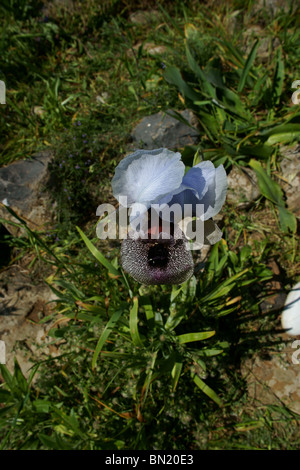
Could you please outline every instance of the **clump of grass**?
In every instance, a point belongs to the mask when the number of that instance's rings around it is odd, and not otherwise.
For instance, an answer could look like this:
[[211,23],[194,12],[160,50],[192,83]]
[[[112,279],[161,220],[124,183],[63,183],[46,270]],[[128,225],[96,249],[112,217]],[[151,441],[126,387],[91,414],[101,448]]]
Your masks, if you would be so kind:
[[76,224],[84,225],[87,221],[93,219],[96,213],[96,201],[102,201],[101,191],[107,178],[111,166],[111,162],[103,161],[103,139],[97,132],[92,130],[88,123],[76,119],[70,129],[65,128],[63,137],[62,136],[53,161],[50,166],[50,177],[47,188],[50,192],[57,216],[58,231],[62,237],[69,231],[73,229]]

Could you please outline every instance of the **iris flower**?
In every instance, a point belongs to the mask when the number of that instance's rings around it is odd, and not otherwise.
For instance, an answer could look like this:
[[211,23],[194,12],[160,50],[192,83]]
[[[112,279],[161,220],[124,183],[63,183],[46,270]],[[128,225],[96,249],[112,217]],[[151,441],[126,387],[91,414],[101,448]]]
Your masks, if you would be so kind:
[[[185,173],[185,166],[181,160],[181,154],[164,148],[152,150],[137,150],[123,159],[117,167],[112,182],[113,193],[117,200],[122,204],[126,203],[131,212],[130,223],[133,228],[138,213],[140,232],[129,230],[127,238],[122,242],[121,253],[121,260],[123,268],[136,280],[143,284],[180,284],[192,277],[194,266],[189,241],[193,221],[201,221],[203,230],[203,240],[193,244],[192,249],[199,249],[206,244],[213,244],[221,240],[221,232],[212,219],[221,209],[225,201],[227,186],[227,177],[223,164],[216,168],[212,162],[208,161],[201,162],[190,169]],[[153,226],[153,215],[158,206],[170,208],[174,204],[183,209],[179,212],[159,211]],[[168,222],[169,230],[165,230],[164,220]]]

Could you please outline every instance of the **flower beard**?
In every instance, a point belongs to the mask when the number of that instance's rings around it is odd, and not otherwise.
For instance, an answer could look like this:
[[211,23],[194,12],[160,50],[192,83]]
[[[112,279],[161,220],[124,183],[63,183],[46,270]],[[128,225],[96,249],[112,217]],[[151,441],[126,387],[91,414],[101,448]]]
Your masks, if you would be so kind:
[[187,249],[188,241],[181,229],[176,225],[170,223],[170,233],[162,232],[162,227],[160,223],[157,229],[156,238],[152,238],[153,233],[153,229],[149,229],[146,238],[133,236],[132,232],[129,233],[127,238],[122,242],[121,253],[121,260],[124,270],[129,274],[137,281],[145,285],[166,284],[164,285],[180,284],[186,281],[193,275],[194,267],[193,258],[190,250]]

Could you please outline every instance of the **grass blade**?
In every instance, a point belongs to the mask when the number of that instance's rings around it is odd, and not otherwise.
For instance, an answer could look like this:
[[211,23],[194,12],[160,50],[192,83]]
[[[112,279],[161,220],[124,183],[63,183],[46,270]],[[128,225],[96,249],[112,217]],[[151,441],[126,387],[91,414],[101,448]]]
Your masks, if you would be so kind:
[[76,227],[82,239],[91,253],[111,274],[115,276],[120,277],[120,272],[110,263],[85,235],[79,227]]
[[171,372],[172,382],[172,391],[174,392],[177,386],[179,379],[180,378],[183,365],[183,363],[179,362],[175,362],[174,366]]
[[96,364],[97,359],[105,342],[112,331],[115,325],[123,312],[123,310],[119,310],[115,312],[114,312],[104,329],[99,339],[95,349],[92,361],[92,369],[94,369]]
[[275,105],[279,103],[283,88],[284,80],[284,61],[283,63],[281,48],[278,49],[277,61],[274,76],[272,93],[273,91],[273,97],[274,103]]
[[201,81],[204,89],[205,91],[211,98],[216,99],[216,92],[214,87],[210,84],[201,68],[197,63],[194,58],[189,48],[187,42],[186,45],[186,54],[188,62],[189,65],[191,69],[195,74]]
[[134,296],[133,301],[133,306],[130,311],[130,318],[129,322],[130,330],[131,337],[133,341],[133,344],[138,347],[143,347],[143,343],[140,337],[138,329],[138,298]]
[[248,75],[253,64],[256,56],[257,50],[259,44],[259,40],[257,40],[251,50],[247,59],[239,82],[237,91],[240,93],[243,89],[245,85]]
[[205,331],[207,332],[190,333],[177,336],[177,340],[178,339],[180,344],[188,343],[189,342],[200,341],[211,337],[215,335],[216,332],[214,331]]
[[209,386],[205,384],[205,382],[196,375],[193,378],[193,379],[195,383],[200,389],[203,392],[219,406],[221,407],[223,404],[221,400],[215,392]]
[[258,161],[251,159],[249,163],[250,167],[254,169],[258,179],[258,183],[262,194],[268,199],[274,203],[280,206],[284,207],[285,204],[283,200],[283,196],[282,191],[279,185],[274,181],[270,177],[266,172]]

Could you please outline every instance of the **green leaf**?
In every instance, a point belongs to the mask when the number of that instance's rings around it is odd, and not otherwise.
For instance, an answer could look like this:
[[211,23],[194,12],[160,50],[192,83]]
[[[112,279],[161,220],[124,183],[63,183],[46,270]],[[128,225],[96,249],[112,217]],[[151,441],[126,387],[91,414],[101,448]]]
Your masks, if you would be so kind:
[[177,386],[179,379],[180,378],[183,365],[183,363],[179,362],[175,362],[171,372],[172,382],[172,391],[174,392]]
[[177,340],[178,339],[180,344],[188,343],[189,342],[200,341],[211,337],[215,335],[216,332],[214,331],[205,331],[207,332],[190,333],[184,334],[177,336]]
[[210,100],[194,101],[194,104],[198,106],[202,106],[211,105],[212,103],[213,102],[209,99]]
[[[9,411],[10,410],[14,409],[14,415],[15,413],[15,404],[11,404],[11,405],[0,407],[0,419],[3,415],[4,419],[7,419],[7,414]],[[1,450],[3,450],[5,448],[2,442],[0,449]]]
[[157,6],[161,11],[165,17],[166,19],[166,24],[170,23],[173,27],[175,29],[176,29],[180,36],[184,37],[184,33],[172,16],[170,16],[168,12],[163,8],[161,3],[159,2],[157,2]]
[[202,379],[200,379],[198,375],[194,375],[193,379],[195,383],[200,389],[203,392],[219,406],[221,407],[223,404],[221,400],[215,392],[207,385],[205,383]]
[[222,35],[222,39],[219,43],[225,45],[232,55],[236,60],[234,61],[239,67],[242,66],[244,67],[245,61],[242,54],[237,48],[233,46],[232,42],[226,40],[223,36],[222,31],[220,31],[221,37]]
[[200,351],[197,351],[197,354],[201,356],[207,357],[211,357],[219,355],[223,353],[225,351],[222,349],[204,349]]
[[260,136],[264,137],[264,138],[273,136],[279,134],[286,134],[290,133],[293,134],[297,134],[297,132],[300,136],[300,125],[299,123],[295,123],[287,122],[289,123],[281,124],[280,125],[270,128],[272,129],[267,129],[263,130],[260,132]]
[[12,391],[14,387],[15,382],[13,377],[6,366],[2,364],[0,364],[0,371],[5,383],[7,384],[8,388]]
[[253,64],[256,56],[257,50],[259,44],[259,40],[257,40],[253,46],[251,50],[247,59],[241,75],[237,90],[240,93],[243,89],[245,85],[248,75]]
[[234,288],[236,285],[235,281],[241,277],[247,272],[251,269],[247,268],[222,282],[222,283],[211,292],[206,295],[207,296],[202,297],[201,301],[204,303],[208,301],[214,300],[228,294],[232,288]]
[[207,79],[203,71],[199,65],[198,65],[193,56],[187,43],[186,44],[186,54],[188,62],[189,65],[191,69],[195,74],[201,81],[204,90],[211,98],[216,99],[216,91],[215,89]]
[[266,159],[266,158],[270,157],[274,150],[267,145],[254,145],[250,146],[245,145],[247,146],[241,146],[239,149],[239,153],[242,155],[250,156],[254,157],[256,156],[261,160],[262,158]]
[[12,400],[12,395],[9,391],[1,389],[0,390],[0,403],[6,403]]
[[147,368],[146,373],[146,379],[143,386],[142,393],[143,397],[142,401],[142,405],[145,403],[148,393],[151,382],[151,381],[155,379],[160,374],[154,373],[154,370],[155,364],[157,357],[158,351],[155,351],[152,356],[152,358],[151,362]]
[[50,401],[41,399],[37,399],[33,401],[33,405],[37,413],[49,413],[50,410],[52,406],[52,404]]
[[149,296],[141,296],[140,301],[140,305],[144,308],[147,320],[148,322],[154,321],[154,314],[152,305],[151,300]]
[[123,310],[119,310],[115,312],[114,312],[104,329],[99,339],[95,349],[92,361],[92,369],[94,369],[96,364],[97,359],[105,342],[115,326],[120,317],[123,312]]
[[280,100],[282,93],[284,81],[284,63],[282,59],[282,55],[281,48],[278,48],[277,59],[275,71],[273,81],[273,87],[272,92],[273,96],[274,104],[278,104]]
[[283,232],[287,232],[289,229],[295,234],[297,227],[297,221],[295,216],[285,207],[285,203],[283,199],[283,194],[281,189],[279,185],[271,179],[262,167],[258,161],[251,160],[249,164],[255,171],[257,175],[258,179],[258,183],[261,191],[263,195],[277,206],[279,213],[279,219],[281,228]]
[[71,293],[73,298],[76,300],[84,299],[85,297],[84,293],[81,292],[73,283],[60,279],[56,280],[55,279],[55,284],[56,284],[64,289],[69,293]]
[[[245,107],[239,96],[231,90],[225,87],[221,89],[221,102],[225,109],[237,116],[247,121],[247,126],[252,120],[252,115]],[[237,123],[234,123],[234,126],[237,127]]]
[[120,273],[99,251],[86,236],[79,227],[76,227],[80,235],[87,247],[91,253],[108,271],[115,276],[119,277]]
[[139,347],[143,347],[143,343],[140,337],[138,329],[138,298],[134,296],[133,301],[133,305],[130,311],[130,317],[129,321],[130,333],[134,345]]
[[295,215],[290,212],[287,208],[280,206],[278,206],[280,224],[283,232],[288,232],[290,229],[292,233],[296,233],[297,227],[297,221]]
[[61,437],[56,434],[55,433],[53,437],[45,434],[40,433],[39,436],[38,436],[42,443],[46,448],[46,449],[61,450],[74,450],[74,446],[64,441]]
[[283,198],[283,194],[281,189],[279,185],[274,181],[269,176],[258,161],[251,159],[249,163],[250,167],[254,169],[257,176],[258,180],[259,187],[264,197],[265,197],[277,205],[284,207],[285,205]]
[[[88,303],[82,302],[81,301],[76,304],[81,308],[96,315],[102,315],[106,310],[102,306],[98,305],[86,304]],[[95,318],[91,316],[90,318]]]
[[290,143],[296,140],[300,140],[300,133],[299,131],[295,131],[293,132],[279,133],[271,136],[267,139],[266,144],[267,145],[273,145],[278,143],[285,144]]
[[53,412],[54,410],[54,414],[58,416],[62,421],[62,422],[66,429],[68,435],[70,435],[73,433],[80,437],[82,439],[86,439],[86,437],[85,433],[81,430],[79,421],[77,417],[73,408],[71,410],[69,415],[62,410],[55,406]]
[[192,87],[189,86],[183,79],[180,72],[177,68],[173,66],[170,66],[165,69],[164,75],[165,79],[170,83],[177,86],[179,89],[182,95],[193,101],[196,101],[200,99],[200,95],[195,92]]

